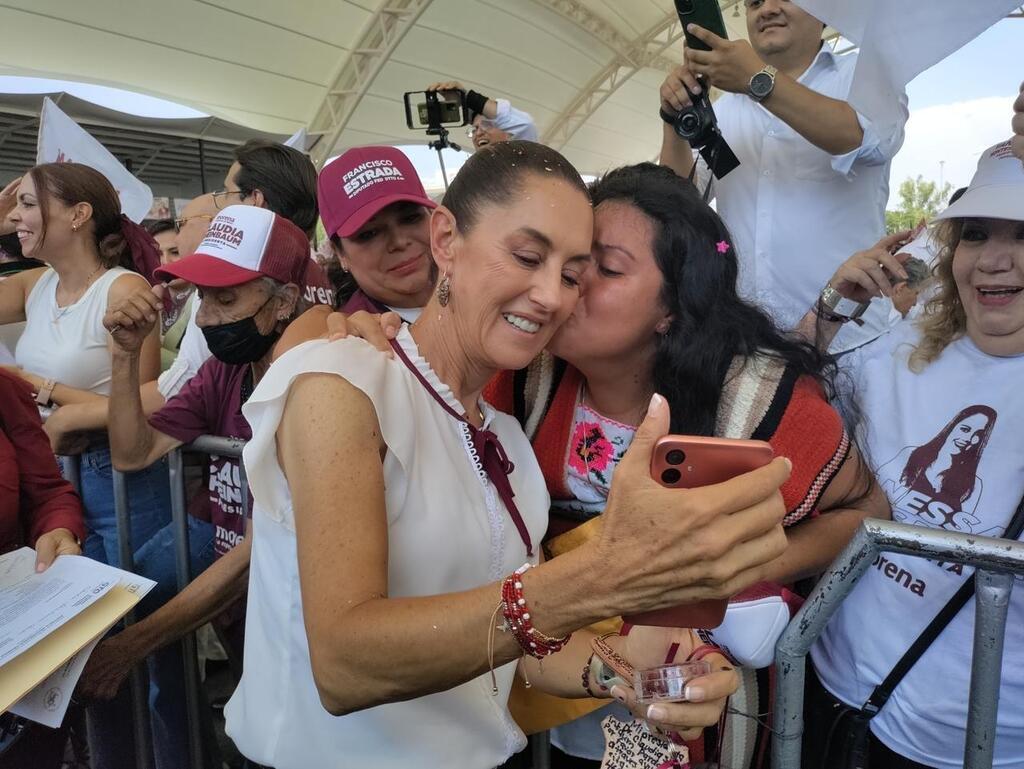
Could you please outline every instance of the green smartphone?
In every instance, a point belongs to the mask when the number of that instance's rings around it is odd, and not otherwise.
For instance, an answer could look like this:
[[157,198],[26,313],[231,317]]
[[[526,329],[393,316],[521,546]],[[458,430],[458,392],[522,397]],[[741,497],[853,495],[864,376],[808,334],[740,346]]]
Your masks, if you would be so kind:
[[692,23],[710,31],[721,38],[728,39],[728,35],[718,0],[675,0],[675,6],[684,31],[687,48],[707,51],[710,50],[709,46],[686,31],[687,26]]

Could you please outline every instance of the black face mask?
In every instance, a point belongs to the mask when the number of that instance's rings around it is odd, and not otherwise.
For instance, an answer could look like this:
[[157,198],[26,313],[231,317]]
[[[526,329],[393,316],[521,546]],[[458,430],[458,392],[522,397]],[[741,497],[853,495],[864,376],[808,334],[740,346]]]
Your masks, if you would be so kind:
[[281,335],[276,329],[267,335],[260,333],[254,318],[262,310],[262,306],[254,315],[237,321],[214,326],[203,327],[202,332],[212,355],[224,363],[237,365],[253,363],[264,357]]

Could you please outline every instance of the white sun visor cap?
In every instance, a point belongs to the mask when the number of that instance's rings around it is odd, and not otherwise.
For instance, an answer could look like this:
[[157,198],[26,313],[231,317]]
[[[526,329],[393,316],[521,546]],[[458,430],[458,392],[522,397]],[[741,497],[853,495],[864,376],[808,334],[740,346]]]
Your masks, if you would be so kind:
[[1024,221],[1024,162],[1014,155],[1011,148],[1011,142],[1007,140],[984,151],[980,157],[976,171],[966,191],[958,200],[936,216],[936,220],[973,217]]

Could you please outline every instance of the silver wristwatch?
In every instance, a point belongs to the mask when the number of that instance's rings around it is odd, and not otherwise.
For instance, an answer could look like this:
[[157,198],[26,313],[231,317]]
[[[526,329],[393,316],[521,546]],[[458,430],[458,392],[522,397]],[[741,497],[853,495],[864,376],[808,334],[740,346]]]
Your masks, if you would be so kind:
[[859,302],[845,297],[830,285],[826,285],[819,297],[819,307],[823,309],[843,322],[858,320],[868,308],[870,302]]
[[770,95],[774,88],[776,75],[778,71],[776,67],[767,65],[750,79],[748,86],[748,95],[757,102],[762,102]]

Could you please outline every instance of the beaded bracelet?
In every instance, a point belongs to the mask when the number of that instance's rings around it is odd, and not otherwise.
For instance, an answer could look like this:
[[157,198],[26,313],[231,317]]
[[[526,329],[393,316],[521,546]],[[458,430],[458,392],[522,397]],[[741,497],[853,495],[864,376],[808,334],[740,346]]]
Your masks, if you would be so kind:
[[593,654],[587,660],[582,669],[581,680],[583,689],[589,696],[594,697],[594,694],[590,687],[590,669],[593,658]]
[[532,625],[530,612],[523,593],[522,575],[531,567],[526,563],[506,578],[502,585],[502,610],[505,621],[505,626],[513,635],[525,653],[535,658],[540,659],[560,651],[571,638],[571,634],[561,638],[545,635]]

